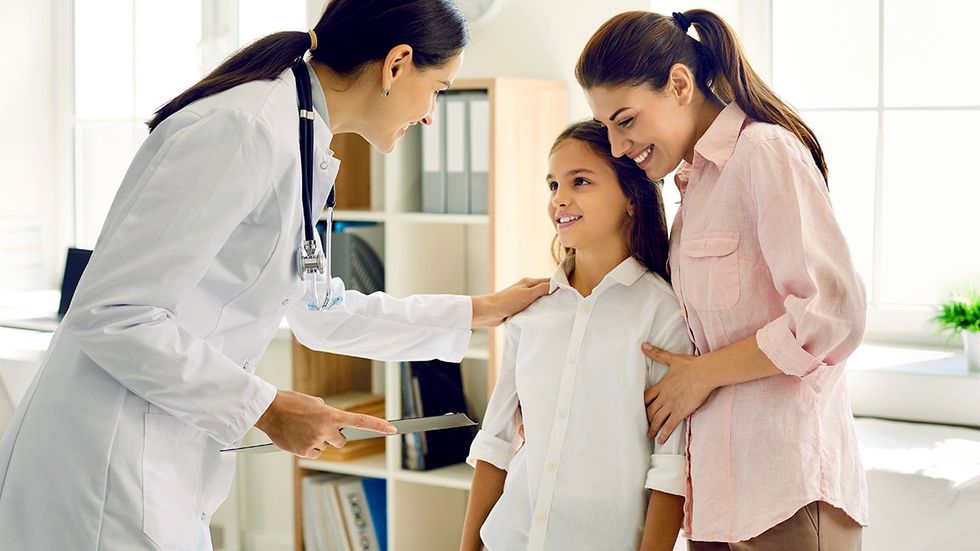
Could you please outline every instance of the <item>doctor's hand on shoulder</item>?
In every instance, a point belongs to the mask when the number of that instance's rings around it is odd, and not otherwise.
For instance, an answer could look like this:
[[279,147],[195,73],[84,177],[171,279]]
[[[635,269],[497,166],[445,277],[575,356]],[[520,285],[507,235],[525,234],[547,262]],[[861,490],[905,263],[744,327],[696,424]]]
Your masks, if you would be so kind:
[[515,284],[501,291],[488,295],[472,297],[473,309],[473,327],[494,327],[500,325],[510,317],[522,311],[539,298],[549,293],[550,285],[550,279],[525,278]]

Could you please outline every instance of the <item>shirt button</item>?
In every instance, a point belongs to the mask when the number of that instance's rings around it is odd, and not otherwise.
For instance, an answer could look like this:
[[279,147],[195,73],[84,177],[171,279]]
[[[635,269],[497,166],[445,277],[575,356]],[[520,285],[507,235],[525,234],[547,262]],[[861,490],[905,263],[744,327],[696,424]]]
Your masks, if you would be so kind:
[[591,306],[587,305],[588,304],[584,304],[580,306],[580,311],[583,315],[587,315],[590,314],[591,310]]
[[544,523],[546,519],[546,515],[544,513],[541,513],[537,514],[536,519],[537,523],[542,524]]
[[559,409],[558,414],[560,418],[567,418],[569,413],[568,408],[564,407],[563,407]]
[[322,161],[319,166],[322,170],[326,170],[328,167],[329,166],[327,162],[326,161]]
[[282,301],[282,305],[287,305],[289,303],[289,299],[287,298]]
[[572,365],[574,365],[575,364],[577,360],[575,356],[570,356],[568,360],[568,363]]
[[557,463],[552,461],[553,462],[548,462],[546,465],[547,470],[551,471],[555,471],[557,467]]

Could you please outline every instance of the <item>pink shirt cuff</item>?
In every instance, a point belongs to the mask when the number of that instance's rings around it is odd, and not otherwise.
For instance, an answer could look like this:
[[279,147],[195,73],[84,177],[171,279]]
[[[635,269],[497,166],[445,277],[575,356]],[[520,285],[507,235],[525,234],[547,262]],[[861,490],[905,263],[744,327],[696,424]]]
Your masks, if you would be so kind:
[[784,314],[759,329],[756,334],[757,343],[761,351],[772,361],[775,366],[786,374],[802,378],[824,364],[802,348],[788,324],[788,316]]

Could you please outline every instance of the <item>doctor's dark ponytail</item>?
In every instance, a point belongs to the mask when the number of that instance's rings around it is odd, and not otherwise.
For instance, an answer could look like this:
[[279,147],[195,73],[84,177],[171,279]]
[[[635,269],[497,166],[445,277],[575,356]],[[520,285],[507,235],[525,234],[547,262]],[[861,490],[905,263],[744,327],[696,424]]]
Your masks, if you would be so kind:
[[[678,63],[688,66],[695,78],[699,88],[705,95],[712,93],[726,103],[734,102],[752,119],[781,126],[795,135],[809,150],[816,165],[826,180],[827,166],[822,149],[815,135],[796,112],[770,89],[751,67],[736,35],[726,22],[709,10],[693,9],[670,16],[641,11],[622,13],[610,19],[591,37],[578,61],[575,72],[579,84],[585,88],[608,86],[647,84],[655,90],[661,90],[666,86],[671,67]],[[698,36],[697,40],[687,34],[687,26],[693,26]]]
[[[317,46],[311,55],[313,60],[323,63],[336,73],[351,78],[368,62],[383,61],[393,47],[403,44],[413,47],[413,64],[420,69],[440,66],[462,51],[469,39],[464,18],[452,0],[330,0],[314,29],[317,39]],[[277,77],[308,51],[311,45],[311,35],[304,31],[287,31],[269,35],[239,50],[200,81],[161,107],[147,123],[151,132],[166,118],[192,102],[254,80],[270,80]]]

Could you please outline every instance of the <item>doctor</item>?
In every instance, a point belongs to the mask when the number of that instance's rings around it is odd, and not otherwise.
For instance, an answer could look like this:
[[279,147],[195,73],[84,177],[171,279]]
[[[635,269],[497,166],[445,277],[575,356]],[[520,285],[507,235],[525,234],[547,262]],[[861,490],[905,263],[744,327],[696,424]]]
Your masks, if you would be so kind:
[[[496,325],[547,292],[547,282],[529,279],[496,294],[480,297],[416,296],[403,299],[345,291],[341,280],[328,281],[316,266],[321,244],[306,232],[304,220],[317,215],[326,202],[340,163],[327,150],[333,133],[357,132],[381,152],[390,152],[412,124],[429,124],[436,94],[448,88],[458,72],[467,36],[464,20],[451,0],[332,0],[312,32],[286,32],[268,36],[241,51],[158,111],[149,124],[152,131],[135,157],[115,199],[71,309],[52,341],[47,357],[0,442],[0,550],[57,550],[211,549],[208,520],[230,490],[235,458],[217,451],[238,442],[252,425],[261,429],[280,447],[298,455],[315,457],[324,446],[345,444],[338,428],[357,425],[384,433],[392,429],[385,421],[331,409],[318,398],[277,389],[252,373],[284,315],[299,341],[310,348],[383,360],[462,359],[472,327]],[[307,245],[313,271],[301,279],[297,254]],[[301,117],[313,124],[304,136],[314,158],[304,159],[300,149]],[[310,166],[308,199],[303,201],[303,160]],[[313,110],[299,112],[308,86]],[[313,54],[309,63],[294,64],[308,49]]]

